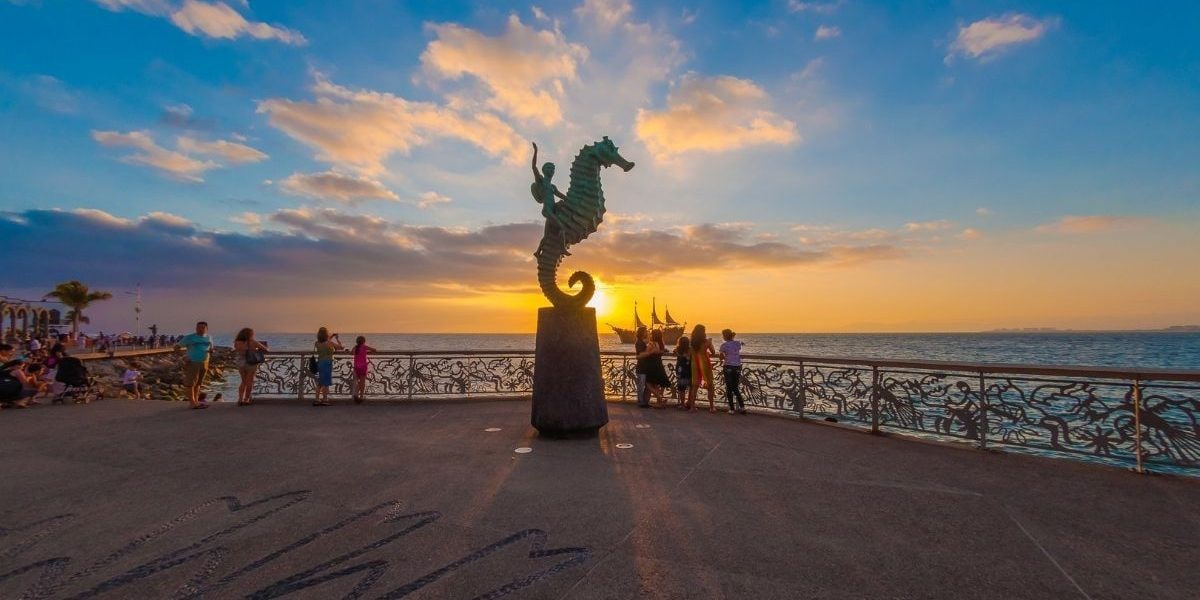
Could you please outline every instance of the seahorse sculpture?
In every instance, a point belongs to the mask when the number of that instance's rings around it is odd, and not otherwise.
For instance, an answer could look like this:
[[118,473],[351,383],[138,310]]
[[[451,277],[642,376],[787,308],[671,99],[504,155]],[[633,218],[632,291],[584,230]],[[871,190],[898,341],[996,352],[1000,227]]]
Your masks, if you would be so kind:
[[537,167],[537,147],[534,143],[533,169],[535,180],[531,187],[534,198],[543,205],[542,213],[546,218],[544,234],[534,255],[537,259],[539,284],[544,294],[556,308],[580,308],[586,305],[595,292],[595,282],[587,272],[577,271],[568,278],[568,286],[573,288],[577,283],[582,283],[581,291],[572,295],[561,290],[557,283],[557,270],[571,245],[577,244],[597,230],[606,211],[604,197],[600,181],[600,168],[616,165],[628,172],[636,165],[621,156],[616,145],[606,135],[601,141],[583,146],[571,165],[569,192],[564,196],[551,182],[555,168],[553,163],[546,162],[539,174]]

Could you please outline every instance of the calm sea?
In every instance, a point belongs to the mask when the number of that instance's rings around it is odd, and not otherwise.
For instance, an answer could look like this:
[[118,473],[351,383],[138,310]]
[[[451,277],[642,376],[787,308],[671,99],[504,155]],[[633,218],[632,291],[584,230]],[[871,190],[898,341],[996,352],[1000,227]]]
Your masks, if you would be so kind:
[[[910,334],[739,334],[738,338],[745,343],[744,352],[759,354],[790,354],[831,357],[942,360],[950,361],[1184,369],[1200,369],[1200,332],[1114,332],[1110,333],[958,333]],[[534,350],[534,334],[414,334],[374,333],[365,335],[370,345],[381,350]],[[310,350],[315,336],[310,333],[260,333],[259,338],[277,350]],[[621,344],[614,334],[600,334],[601,350],[629,350],[631,346]],[[213,335],[218,344],[229,345],[233,335]],[[344,334],[341,339],[348,346],[353,345],[355,334]]]

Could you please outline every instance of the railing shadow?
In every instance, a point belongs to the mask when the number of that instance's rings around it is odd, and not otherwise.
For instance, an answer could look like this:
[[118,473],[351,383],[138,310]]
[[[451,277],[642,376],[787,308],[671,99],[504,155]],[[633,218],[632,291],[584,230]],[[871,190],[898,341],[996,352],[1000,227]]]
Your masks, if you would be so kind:
[[[969,443],[981,448],[1000,448],[1145,470],[1200,475],[1200,371],[1178,371],[911,361],[765,355],[745,355],[742,364],[741,390],[749,408],[803,418],[828,420],[874,432]],[[365,398],[394,400],[487,397],[525,398],[532,392],[534,360],[532,351],[411,352],[373,353]],[[256,396],[304,399],[315,391],[315,377],[308,369],[311,353],[275,352],[260,366],[254,387]],[[635,394],[634,356],[626,352],[602,352],[600,364],[609,400],[632,401]],[[353,390],[354,378],[350,356],[335,357],[333,397],[348,397]],[[725,393],[723,378],[715,377],[715,396],[719,402]],[[674,383],[674,357],[665,356],[668,373]]]

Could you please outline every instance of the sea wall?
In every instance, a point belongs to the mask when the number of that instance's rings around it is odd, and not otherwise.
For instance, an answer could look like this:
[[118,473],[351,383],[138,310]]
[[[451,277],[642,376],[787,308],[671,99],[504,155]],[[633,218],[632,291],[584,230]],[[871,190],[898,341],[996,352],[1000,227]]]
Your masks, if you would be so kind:
[[[129,398],[133,395],[125,391],[122,385],[122,374],[132,365],[142,373],[141,398],[175,401],[187,400],[183,384],[183,364],[186,359],[183,351],[166,351],[104,357],[87,358],[84,362],[91,376],[95,378],[102,395],[106,398]],[[209,385],[218,386],[224,383],[228,372],[234,368],[231,347],[216,347],[210,361],[207,381]]]

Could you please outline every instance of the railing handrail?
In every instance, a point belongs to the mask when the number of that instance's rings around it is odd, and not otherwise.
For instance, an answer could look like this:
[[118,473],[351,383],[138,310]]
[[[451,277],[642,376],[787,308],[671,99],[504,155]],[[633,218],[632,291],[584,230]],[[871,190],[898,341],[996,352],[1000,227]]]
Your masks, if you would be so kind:
[[[1061,365],[1053,365],[896,359],[889,359],[776,354],[742,354],[743,360],[760,360],[827,365],[918,369],[923,370],[968,372],[973,374],[1042,375],[1126,380],[1200,382],[1200,370]],[[379,357],[394,356],[408,357],[431,356],[534,356],[534,350],[501,350],[394,350],[373,352],[371,356]],[[314,351],[271,351],[267,356],[302,357],[313,355]],[[634,356],[632,351],[607,350],[600,353],[605,356]]]

